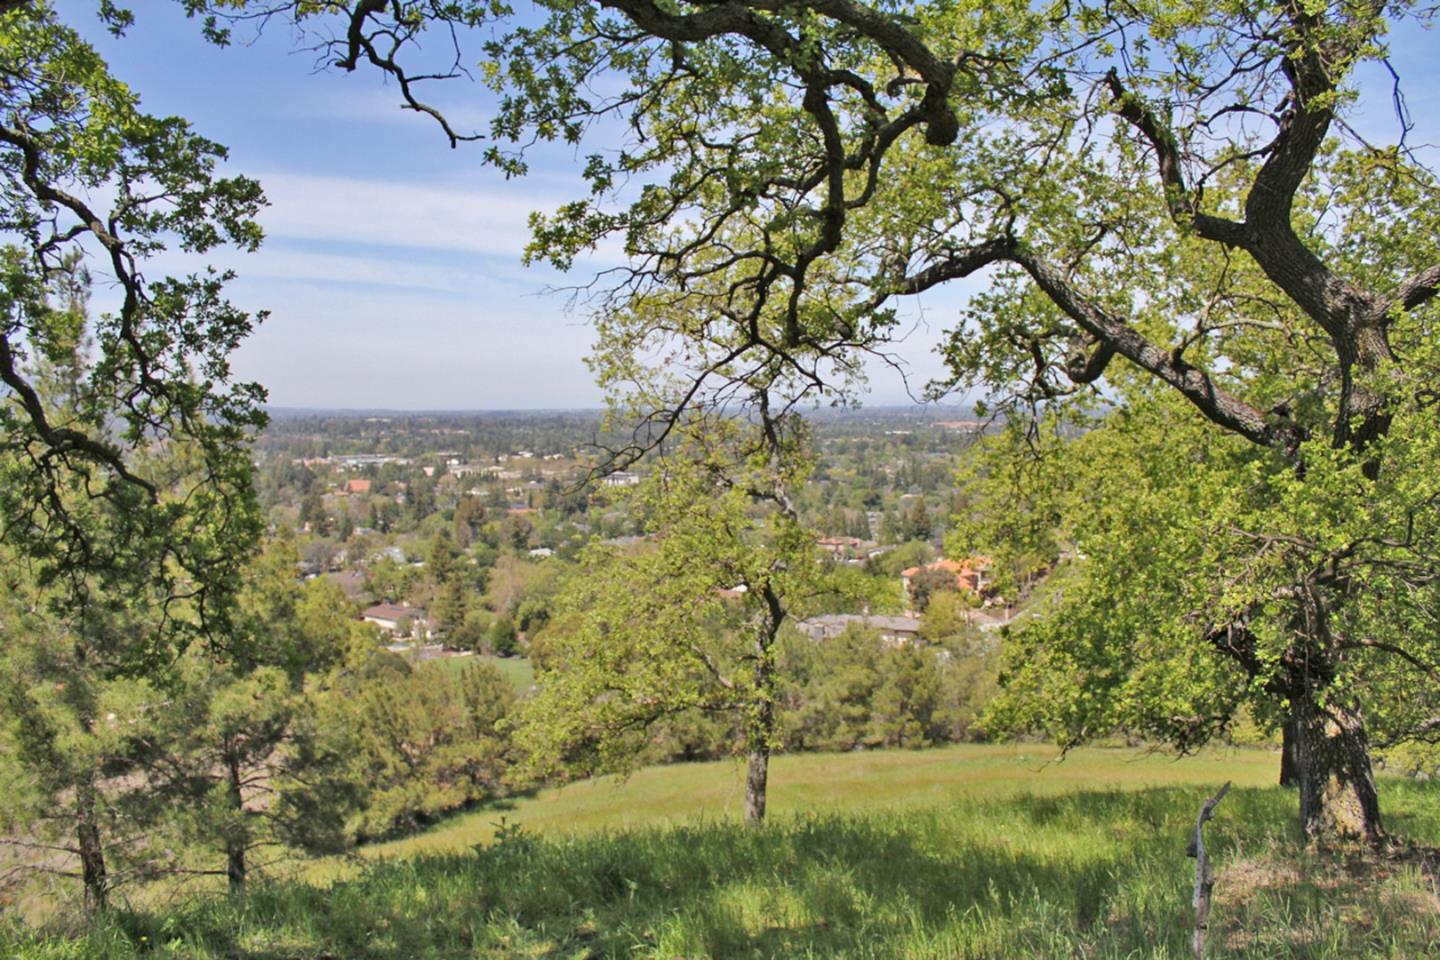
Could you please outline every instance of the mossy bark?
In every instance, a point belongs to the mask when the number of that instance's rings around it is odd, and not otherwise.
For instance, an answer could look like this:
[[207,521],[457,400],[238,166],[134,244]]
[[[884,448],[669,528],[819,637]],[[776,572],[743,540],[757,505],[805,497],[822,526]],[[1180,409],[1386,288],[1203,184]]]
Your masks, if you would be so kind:
[[1376,786],[1362,714],[1358,707],[1330,701],[1321,706],[1313,696],[1303,696],[1292,701],[1292,715],[1296,730],[1296,751],[1301,827],[1310,842],[1325,843],[1357,840],[1374,845],[1384,839]]
[[1293,788],[1298,788],[1300,776],[1299,767],[1296,722],[1292,719],[1288,719],[1282,726],[1281,764],[1279,778],[1279,786]]
[[247,877],[247,864],[246,860],[247,844],[243,824],[244,812],[242,778],[239,759],[233,752],[227,751],[225,762],[227,777],[227,800],[236,821],[229,826],[226,838],[226,873],[230,894],[238,896],[244,893]]

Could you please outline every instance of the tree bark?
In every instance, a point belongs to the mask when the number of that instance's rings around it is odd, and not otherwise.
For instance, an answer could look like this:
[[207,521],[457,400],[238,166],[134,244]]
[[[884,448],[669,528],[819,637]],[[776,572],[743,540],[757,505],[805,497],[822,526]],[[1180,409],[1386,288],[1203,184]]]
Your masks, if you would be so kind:
[[93,915],[104,911],[108,904],[108,879],[103,845],[96,819],[96,797],[93,783],[86,782],[77,786],[77,816],[76,831],[77,851],[80,861],[86,911]]
[[768,780],[768,768],[775,725],[775,704],[773,650],[774,627],[764,630],[756,642],[756,697],[747,738],[748,756],[745,792],[745,823],[759,826],[764,820],[766,811]]
[[1301,827],[1311,842],[1357,840],[1376,845],[1386,837],[1381,822],[1376,786],[1362,714],[1358,707],[1332,700],[1322,706],[1308,693],[1292,699],[1292,722],[1295,726],[1296,756]]
[[752,748],[748,756],[746,784],[744,804],[745,810],[745,820],[748,825],[760,825],[764,820],[766,812],[768,773],[770,750],[768,742]]
[[226,870],[229,890],[230,894],[234,896],[244,895],[246,880],[246,847],[242,844],[232,840],[227,843],[227,866]]
[[1207,946],[1210,913],[1215,879],[1208,852],[1204,844],[1203,829],[1205,823],[1213,818],[1215,809],[1230,789],[1231,784],[1228,780],[1217,793],[1203,804],[1197,820],[1187,854],[1197,860],[1192,902],[1196,917],[1192,940],[1192,951],[1198,960],[1203,960]]
[[226,872],[230,894],[238,896],[244,893],[247,876],[246,851],[246,838],[241,827],[244,814],[240,764],[234,755],[226,755],[225,762],[228,780],[227,787],[227,799],[235,819],[226,832]]
[[[766,614],[758,626],[754,640],[755,702],[748,726],[747,740],[748,756],[745,796],[745,823],[758,827],[765,819],[768,783],[768,768],[775,727],[776,708],[775,641],[787,611],[773,583],[766,579],[759,592],[766,604]],[[786,511],[793,514],[793,509],[782,489],[780,499]]]
[[1285,721],[1282,727],[1282,738],[1281,765],[1279,777],[1279,786],[1293,788],[1299,786],[1299,763],[1297,755],[1297,735],[1295,719],[1291,718]]

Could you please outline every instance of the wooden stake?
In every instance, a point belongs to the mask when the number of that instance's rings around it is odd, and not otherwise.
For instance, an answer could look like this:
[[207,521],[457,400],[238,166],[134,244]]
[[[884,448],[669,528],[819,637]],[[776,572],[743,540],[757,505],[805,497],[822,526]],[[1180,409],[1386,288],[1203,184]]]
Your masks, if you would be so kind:
[[1195,883],[1192,902],[1195,910],[1195,926],[1192,941],[1193,952],[1197,960],[1203,960],[1206,949],[1214,874],[1203,840],[1203,825],[1213,817],[1215,808],[1227,793],[1232,783],[1227,781],[1215,795],[1206,801],[1202,807],[1186,855],[1197,859]]

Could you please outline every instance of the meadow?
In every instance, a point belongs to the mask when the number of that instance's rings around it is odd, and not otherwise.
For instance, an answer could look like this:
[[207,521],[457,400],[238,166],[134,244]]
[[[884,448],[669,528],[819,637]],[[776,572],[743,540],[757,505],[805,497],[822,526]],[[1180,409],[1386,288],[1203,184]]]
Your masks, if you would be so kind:
[[497,668],[515,688],[518,693],[524,694],[534,686],[535,676],[533,667],[528,659],[519,657],[502,657],[486,655],[448,657],[426,662],[436,668],[451,674],[459,674],[466,666],[478,663],[490,664]]
[[[57,923],[42,938],[16,927],[0,929],[0,955],[27,958],[191,957],[236,960],[409,960],[413,958],[786,957],[923,958],[1189,956],[1191,861],[1184,848],[1201,801],[1227,779],[1236,783],[1206,833],[1218,868],[1211,954],[1218,957],[1415,957],[1440,941],[1440,906],[1422,848],[1379,857],[1356,851],[1306,852],[1291,829],[1295,795],[1272,785],[1277,757],[1267,751],[1221,750],[1184,760],[1126,749],[1075,751],[1061,763],[1045,748],[1027,745],[779,758],[774,771],[773,817],[764,828],[746,829],[737,822],[739,766],[726,763],[646,769],[624,781],[581,782],[449,821],[428,834],[367,850],[365,861],[259,884],[243,899],[193,893],[147,910],[121,911],[97,927]],[[1440,788],[1388,778],[1382,784],[1390,828],[1419,843],[1440,843]]]
[[[1238,786],[1265,786],[1275,782],[1279,754],[1259,749],[1214,750],[1179,760],[1170,752],[1119,748],[1081,748],[1064,754],[1049,744],[1021,744],[966,744],[919,751],[899,750],[777,756],[772,762],[769,807],[772,818],[821,813],[836,814],[891,810],[1075,793],[1093,788],[1124,790],[1192,785],[1198,804],[1228,779]],[[585,780],[455,817],[423,834],[363,848],[362,855],[370,859],[452,851],[490,842],[501,820],[532,835],[548,837],[704,823],[740,823],[744,767],[739,760],[647,767],[625,777],[611,776]]]

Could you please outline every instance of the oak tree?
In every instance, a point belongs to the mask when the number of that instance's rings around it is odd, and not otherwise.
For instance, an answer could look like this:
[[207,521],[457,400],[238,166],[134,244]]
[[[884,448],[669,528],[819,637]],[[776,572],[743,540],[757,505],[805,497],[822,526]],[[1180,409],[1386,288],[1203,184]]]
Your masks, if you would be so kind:
[[[7,2],[0,12],[0,334],[0,535],[58,589],[48,595],[78,616],[96,592],[153,591],[173,602],[160,605],[156,628],[130,647],[109,651],[112,668],[144,671],[201,631],[218,638],[244,557],[258,532],[246,438],[263,420],[259,387],[231,382],[228,356],[256,321],[223,297],[228,274],[209,270],[173,277],[147,277],[146,261],[166,248],[202,255],[224,244],[253,250],[262,236],[253,218],[264,202],[257,182],[216,175],[225,148],[197,134],[184,119],[147,115],[134,94],[48,3]],[[118,307],[91,319],[72,293],[93,274],[116,286]],[[117,32],[129,23],[125,13],[103,3],[100,12]],[[46,375],[59,364],[69,371],[61,378]]]
[[765,817],[770,756],[778,741],[778,635],[784,625],[819,592],[822,574],[813,534],[800,525],[787,492],[803,479],[803,459],[772,457],[772,442],[786,447],[803,442],[800,421],[766,424],[776,434],[764,441],[761,427],[716,419],[696,421],[686,427],[687,444],[657,461],[631,504],[644,515],[651,542],[629,552],[593,544],[561,598],[557,627],[547,634],[536,695],[525,703],[519,737],[529,748],[531,766],[540,774],[569,776],[628,769],[643,755],[636,747],[658,725],[679,715],[698,713],[732,718],[747,762],[744,808],[747,823],[760,823]]

